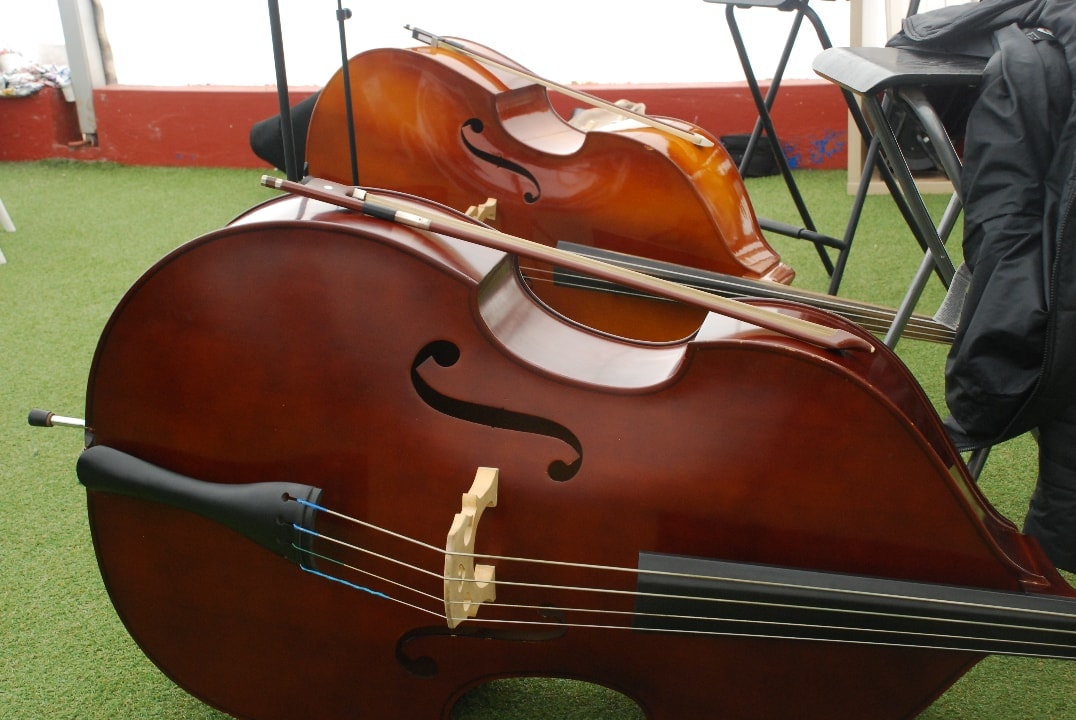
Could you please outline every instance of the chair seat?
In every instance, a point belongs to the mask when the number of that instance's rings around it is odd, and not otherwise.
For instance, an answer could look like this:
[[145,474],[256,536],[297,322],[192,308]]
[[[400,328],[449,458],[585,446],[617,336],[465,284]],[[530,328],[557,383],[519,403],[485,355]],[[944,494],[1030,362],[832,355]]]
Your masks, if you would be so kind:
[[939,53],[931,53],[891,47],[840,47],[825,50],[814,58],[813,70],[822,77],[846,89],[861,95],[877,93],[893,87],[915,85],[978,85],[988,59],[978,57]]
[[704,0],[704,2],[734,5],[741,7],[767,7],[776,8],[784,10],[790,10],[795,8],[797,0]]
[[739,7],[770,7],[785,10],[791,10],[796,8],[796,6],[802,2],[809,2],[809,0],[703,0],[704,2],[725,4],[730,5],[735,5]]

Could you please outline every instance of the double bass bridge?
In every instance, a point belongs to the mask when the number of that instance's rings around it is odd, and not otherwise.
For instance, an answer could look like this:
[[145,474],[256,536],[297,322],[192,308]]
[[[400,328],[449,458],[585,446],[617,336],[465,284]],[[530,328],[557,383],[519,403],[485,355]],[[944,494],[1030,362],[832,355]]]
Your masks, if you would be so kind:
[[495,569],[493,565],[475,563],[475,544],[478,523],[485,508],[497,505],[498,469],[481,466],[477,471],[470,490],[462,495],[461,512],[455,514],[447,536],[445,550],[444,585],[445,616],[449,628],[455,628],[466,619],[476,617],[480,603],[495,601]]

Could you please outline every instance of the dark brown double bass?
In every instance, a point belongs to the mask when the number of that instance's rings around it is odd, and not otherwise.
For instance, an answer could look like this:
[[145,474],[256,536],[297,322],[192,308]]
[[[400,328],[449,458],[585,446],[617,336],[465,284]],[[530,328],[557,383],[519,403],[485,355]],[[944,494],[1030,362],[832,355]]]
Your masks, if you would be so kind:
[[[344,71],[337,72],[321,91],[310,122],[306,150],[310,176],[348,183],[352,177],[346,97],[352,100],[359,181],[365,186],[387,188],[413,194],[462,211],[494,198],[497,216],[489,222],[501,231],[549,245],[568,242],[741,277],[787,283],[795,276],[764,238],[737,168],[725,149],[707,132],[684,121],[633,114],[588,132],[568,123],[550,106],[549,83],[495,51],[468,41],[446,39],[416,30],[414,36],[431,44],[409,49],[382,48],[361,53],[349,61],[350,88],[345,88]],[[526,264],[523,270],[545,302],[570,309],[573,318],[636,338],[644,326],[652,339],[682,339],[695,328],[703,316],[659,303],[640,303],[630,327],[609,324],[618,314],[607,295],[594,295],[586,305],[575,302],[570,288],[550,282],[552,268]]]
[[389,206],[345,196],[341,187],[314,182],[184,246],[157,263],[122,299],[101,336],[88,382],[87,449],[78,462],[100,569],[120,618],[147,655],[180,686],[216,708],[242,718],[444,718],[469,689],[501,676],[556,676],[600,683],[633,698],[650,718],[906,718],[915,715],[989,651],[1071,657],[1074,596],[1035,545],[995,512],[975,487],[918,385],[884,345],[824,312],[777,301],[755,301],[730,316],[711,312],[690,341],[638,342],[587,330],[546,308],[523,281],[514,256],[446,233],[464,221],[441,207],[392,195]]

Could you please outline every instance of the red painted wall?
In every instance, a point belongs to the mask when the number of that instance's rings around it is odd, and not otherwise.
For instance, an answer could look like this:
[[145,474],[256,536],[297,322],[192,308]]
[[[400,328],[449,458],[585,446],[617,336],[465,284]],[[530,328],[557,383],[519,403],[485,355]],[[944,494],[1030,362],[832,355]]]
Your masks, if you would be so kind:
[[[774,125],[792,168],[841,169],[846,168],[847,108],[837,87],[827,81],[787,81],[782,84],[772,111]],[[707,84],[703,85],[631,85],[615,86],[595,85],[584,88],[589,93],[610,101],[625,99],[644,103],[649,114],[676,118],[693,123],[717,137],[751,133],[758,116],[748,87],[744,84]],[[551,95],[552,103],[562,115],[567,115],[573,103],[562,96]]]
[[[56,158],[111,161],[131,165],[200,166],[261,168],[266,166],[249,150],[249,128],[257,121],[277,113],[277,97],[274,87],[228,87],[210,86],[175,88],[111,86],[94,91],[98,147],[82,146],[74,104],[65,102],[58,90],[48,89],[27,98],[0,98],[0,161],[22,161]],[[818,168],[844,168],[846,164],[847,116],[843,99],[835,86],[823,81],[787,81],[783,83],[773,113],[775,125],[793,167]],[[744,84],[713,84],[688,86],[664,85],[585,86],[586,91],[613,102],[622,98],[645,103],[648,113],[690,121],[717,136],[749,133],[757,116],[747,88]],[[552,104],[563,114],[569,113],[574,102],[551,93]],[[290,93],[293,104],[313,92],[314,88],[296,88]]]
[[51,157],[67,151],[67,143],[77,141],[80,137],[74,105],[66,102],[59,90],[47,88],[29,97],[0,98],[0,160],[11,161],[34,160]]

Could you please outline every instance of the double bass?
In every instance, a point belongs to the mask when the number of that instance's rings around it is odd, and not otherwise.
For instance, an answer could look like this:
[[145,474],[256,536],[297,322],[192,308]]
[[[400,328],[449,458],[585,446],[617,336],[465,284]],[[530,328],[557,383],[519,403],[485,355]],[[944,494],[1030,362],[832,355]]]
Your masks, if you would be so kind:
[[[444,38],[414,29],[414,37],[426,43],[411,49],[379,48],[356,55],[324,85],[313,111],[305,144],[309,176],[345,183],[352,182],[353,168],[364,186],[394,189],[463,210],[493,198],[497,211],[489,223],[501,231],[548,245],[568,242],[741,277],[788,284],[795,274],[764,238],[736,165],[722,146],[707,131],[684,121],[619,110],[629,116],[587,131],[564,120],[551,105],[549,87],[562,87],[532,73],[495,50],[467,40]],[[698,325],[704,315],[664,303],[636,301],[631,325],[612,324],[619,302],[597,293],[585,304],[576,303],[571,285],[551,281],[555,268],[532,262],[523,269],[542,299],[594,327],[634,337],[645,331],[654,340],[682,339]],[[355,169],[349,151],[349,131],[355,134]]]
[[[86,450],[78,461],[98,563],[115,608],[140,648],[177,684],[213,707],[242,718],[445,718],[467,691],[499,677],[552,676],[596,682],[629,696],[649,718],[912,718],[988,652],[1072,657],[1075,595],[1034,543],[996,513],[976,487],[919,386],[891,351],[856,326],[816,309],[775,300],[713,306],[690,339],[661,343],[622,338],[583,327],[540,302],[522,276],[517,258],[537,251],[513,241],[514,253],[480,241],[491,232],[438,205],[390,193],[385,199],[329,183],[277,184],[288,192],[163,257],[124,296],[103,331],[87,381]],[[665,292],[660,282],[638,279],[647,290]]]

